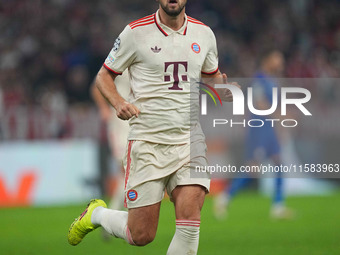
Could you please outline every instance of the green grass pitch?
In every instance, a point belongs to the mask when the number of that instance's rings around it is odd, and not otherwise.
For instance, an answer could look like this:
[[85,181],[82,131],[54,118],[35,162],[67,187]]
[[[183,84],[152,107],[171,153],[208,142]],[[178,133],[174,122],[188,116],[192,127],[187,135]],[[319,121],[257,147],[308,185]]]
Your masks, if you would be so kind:
[[[215,220],[212,213],[212,199],[208,197],[203,209],[202,217],[199,254],[218,255],[222,254],[235,255],[292,255],[335,255],[340,254],[340,194],[324,197],[300,197],[288,198],[287,204],[297,212],[297,219],[290,221],[274,221],[268,218],[270,202],[268,198],[252,193],[243,193],[234,200],[230,208],[229,217],[223,221]],[[77,246],[73,247],[68,244],[66,238],[69,225],[82,211],[85,205],[80,206],[62,207],[0,209],[0,254],[6,255],[55,254],[93,255],[98,254],[128,254],[139,255],[166,254],[167,248],[172,238],[175,229],[173,205],[166,199],[162,205],[160,221],[156,238],[153,243],[145,247],[131,247],[122,240],[114,239],[108,242],[102,242],[100,229],[90,234]]]

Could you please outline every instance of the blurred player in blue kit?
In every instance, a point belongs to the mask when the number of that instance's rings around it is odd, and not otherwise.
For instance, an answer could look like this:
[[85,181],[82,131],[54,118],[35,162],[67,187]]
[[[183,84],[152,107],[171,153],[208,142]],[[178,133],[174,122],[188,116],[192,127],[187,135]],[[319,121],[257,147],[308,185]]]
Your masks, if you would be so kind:
[[[245,142],[245,154],[247,165],[259,165],[266,160],[270,160],[273,165],[281,165],[280,148],[280,144],[278,134],[278,130],[273,126],[271,122],[265,121],[269,117],[251,114],[249,119],[260,119],[265,124],[261,127],[248,127]],[[280,77],[284,69],[284,56],[279,50],[267,50],[260,58],[260,69],[255,75],[252,83],[254,103],[255,109],[262,110],[266,110],[271,107],[273,99],[273,89],[278,87],[274,77]],[[215,198],[214,205],[214,213],[217,218],[225,218],[228,206],[230,202],[238,192],[248,184],[252,179],[248,176],[240,176],[240,178],[236,178],[232,180],[230,185],[220,194]],[[289,219],[293,217],[293,212],[285,206],[284,201],[283,180],[279,174],[274,180],[274,193],[271,211],[271,217],[277,219]],[[280,117],[275,118],[275,112],[271,115],[276,119],[280,119]]]

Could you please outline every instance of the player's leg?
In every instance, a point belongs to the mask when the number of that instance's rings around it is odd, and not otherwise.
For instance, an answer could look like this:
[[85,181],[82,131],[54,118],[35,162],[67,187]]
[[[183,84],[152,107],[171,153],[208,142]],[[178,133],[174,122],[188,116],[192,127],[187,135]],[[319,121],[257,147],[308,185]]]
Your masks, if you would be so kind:
[[[168,250],[167,255],[176,255],[197,254],[197,248],[198,250],[201,212],[205,197],[210,188],[210,173],[200,173],[196,176],[194,170],[191,173],[190,169],[194,169],[198,165],[207,165],[207,161],[205,155],[206,146],[204,141],[198,141],[191,145],[190,157],[190,163],[186,164],[170,176],[167,185],[167,191],[174,203],[176,216],[176,231]],[[184,145],[178,148],[180,152],[187,153],[187,149]]]
[[135,177],[144,170],[143,161],[138,161],[138,158],[146,159],[146,157],[141,157],[142,150],[137,146],[144,143],[136,141],[137,142],[130,141],[128,146],[126,160],[127,164],[126,167],[125,190],[126,205],[129,210],[128,212],[108,209],[103,201],[99,203],[93,204],[83,213],[86,221],[80,220],[76,220],[76,224],[72,224],[69,233],[69,242],[76,246],[84,237],[88,233],[100,225],[110,234],[125,240],[130,244],[135,245],[142,246],[152,241],[155,235],[158,223],[160,202],[164,196],[165,183],[168,182],[166,178],[146,181],[144,175],[140,178]]
[[[230,185],[226,187],[223,191],[214,198],[214,215],[216,219],[221,220],[225,219],[227,215],[229,206],[231,202],[237,194],[251,182],[252,178],[247,174],[243,174],[242,176],[239,176],[239,178],[235,178],[230,181]],[[249,161],[247,165],[251,166],[253,165],[257,165],[256,161]]]
[[[270,213],[271,217],[275,219],[292,219],[294,216],[294,212],[285,205],[284,188],[284,180],[281,173],[277,173],[277,175],[274,179],[274,191],[271,210]],[[275,165],[279,165],[279,156],[274,156],[276,157],[272,157],[272,159]]]
[[175,206],[176,220],[176,231],[168,250],[167,255],[174,255],[197,254],[199,242],[200,217],[200,213],[203,205],[206,192],[206,188],[199,185],[186,185],[184,186],[177,186],[172,192],[172,200]]
[[[274,180],[274,190],[273,201],[273,205],[279,205],[284,203],[283,184],[283,180],[281,174],[282,173],[278,173]],[[275,165],[276,166],[280,165],[280,159],[279,155],[273,155],[271,158]]]
[[[271,211],[270,213],[272,218],[277,219],[290,219],[294,218],[295,213],[285,205],[284,188],[284,181],[283,177],[281,173],[278,173],[274,180],[274,191]],[[269,149],[267,153],[269,154],[271,159],[275,166],[277,166],[281,165],[280,148],[279,142],[276,136],[272,139]]]
[[233,199],[236,194],[241,190],[248,185],[251,180],[251,178],[249,177],[242,177],[238,178],[235,178],[231,181],[230,188],[226,190],[228,191],[226,192],[229,198],[229,199]]
[[127,183],[126,201],[126,205],[129,209],[128,212],[113,210],[102,208],[94,211],[92,219],[94,224],[97,224],[105,228],[106,231],[112,235],[123,239],[132,244],[143,246],[151,242],[155,238],[158,223],[160,207],[160,203],[164,196],[165,183],[167,182],[167,177],[159,179],[148,181],[135,186],[129,186],[130,182]]
[[133,240],[135,244],[139,246],[143,246],[153,241],[156,235],[159,218],[159,214],[161,202],[159,202],[156,204],[144,207],[138,208],[129,209],[128,227],[131,231],[131,235]]
[[160,202],[152,205],[136,208],[129,209],[128,212],[109,209],[103,207],[99,207],[94,210],[91,220],[94,225],[99,225],[103,227],[107,232],[116,237],[121,238],[125,240],[132,245],[143,246],[153,241],[156,234],[158,223],[160,207]]
[[114,236],[125,240],[132,245],[143,246],[151,242],[155,236],[158,224],[160,206],[160,202],[164,195],[164,180],[155,180],[142,184],[127,192],[127,197],[132,201],[127,201],[129,212],[109,209],[106,208],[106,204],[101,200],[97,199],[92,201],[79,218],[77,218],[70,228],[68,236],[68,240],[70,244],[75,245],[79,244],[85,236],[87,234],[98,227],[101,226],[109,233]]
[[[222,219],[226,217],[228,207],[231,201],[237,194],[241,190],[247,185],[248,185],[251,180],[250,176],[246,174],[241,175],[243,176],[238,176],[238,178],[234,178],[231,182],[230,186],[225,189],[223,193],[219,194],[214,200],[214,214],[217,219]],[[245,141],[245,154],[247,165],[250,166],[258,165],[258,160],[264,157],[263,153],[264,149],[264,139],[263,132],[259,132],[258,129],[251,128],[247,131],[247,135]]]
[[241,178],[235,178],[230,181],[230,186],[228,186],[220,193],[215,197],[214,202],[214,215],[217,219],[222,220],[222,219],[226,218],[229,205],[232,200],[237,194],[238,192],[248,185],[251,180],[251,178],[247,177],[242,177],[244,178],[239,177]]
[[101,225],[110,234],[123,239],[132,244],[143,246],[151,242],[155,238],[158,223],[160,207],[160,203],[164,196],[165,183],[167,182],[167,178],[163,178],[149,181],[140,184],[136,186],[129,186],[135,180],[131,179],[127,182],[126,193],[126,206],[130,209],[126,212],[111,210],[103,208],[95,215],[98,211],[94,211],[93,223]]
[[[280,153],[280,146],[278,138],[276,133],[274,129],[268,129],[268,134],[266,138],[265,148],[266,158],[271,160],[274,165],[274,166],[278,166],[281,164]],[[274,187],[273,202],[273,207],[280,205],[278,206],[280,206],[284,204],[283,188],[283,181],[282,177],[280,173],[278,173],[274,180]]]
[[196,221],[200,221],[201,211],[203,206],[206,193],[206,188],[200,185],[184,185],[182,186],[177,186],[172,192],[172,200],[174,204],[175,208],[176,219],[191,220]]

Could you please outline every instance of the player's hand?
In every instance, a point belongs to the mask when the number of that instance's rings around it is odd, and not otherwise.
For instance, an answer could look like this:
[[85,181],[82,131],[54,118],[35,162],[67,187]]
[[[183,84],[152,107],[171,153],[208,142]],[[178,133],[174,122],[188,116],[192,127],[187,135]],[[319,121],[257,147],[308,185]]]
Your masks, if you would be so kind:
[[[223,101],[231,102],[233,101],[233,97],[232,92],[228,89],[219,89],[218,91],[220,96]],[[227,75],[224,73],[222,74],[223,84],[233,85],[239,88],[241,88],[241,86],[236,82],[234,82],[228,83],[227,79]]]
[[121,103],[117,104],[116,109],[116,113],[117,117],[123,120],[128,120],[134,116],[138,118],[140,111],[136,106],[126,101],[122,101]]

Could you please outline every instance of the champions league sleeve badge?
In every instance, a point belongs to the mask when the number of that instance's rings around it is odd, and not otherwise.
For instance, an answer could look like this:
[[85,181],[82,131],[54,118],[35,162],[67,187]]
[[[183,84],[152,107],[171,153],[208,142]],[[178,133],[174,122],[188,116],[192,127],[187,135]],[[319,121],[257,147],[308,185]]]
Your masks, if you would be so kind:
[[119,36],[115,41],[113,47],[113,51],[115,52],[119,49],[121,42],[121,40]]

